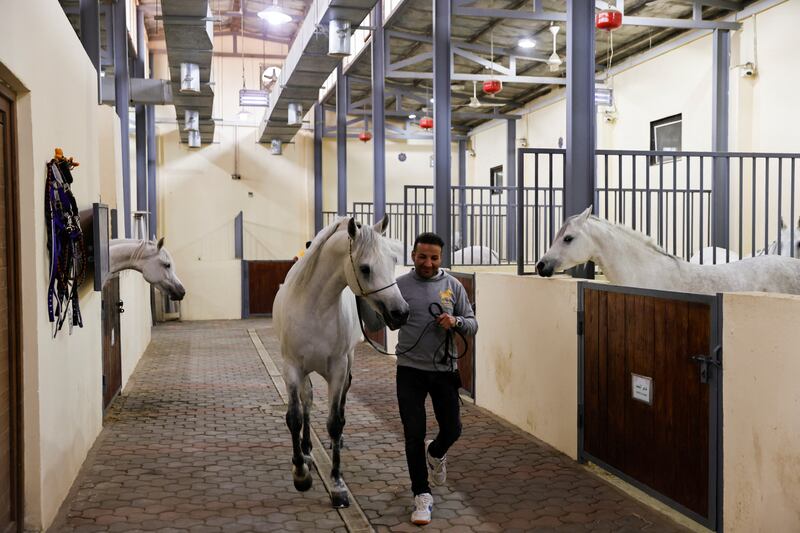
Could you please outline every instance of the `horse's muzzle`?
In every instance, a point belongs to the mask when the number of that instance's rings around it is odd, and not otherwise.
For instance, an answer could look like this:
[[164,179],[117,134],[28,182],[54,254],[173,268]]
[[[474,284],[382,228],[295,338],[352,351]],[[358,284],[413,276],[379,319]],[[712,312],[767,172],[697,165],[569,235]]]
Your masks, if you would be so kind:
[[388,327],[393,331],[398,329],[407,322],[409,315],[409,311],[406,307],[406,309],[394,309],[388,313],[384,313],[384,320]]
[[554,272],[554,267],[553,263],[549,262],[547,263],[543,261],[539,261],[536,266],[536,270],[539,275],[543,277],[551,277]]
[[186,290],[182,287],[178,287],[180,288],[173,289],[169,292],[170,298],[171,300],[176,301],[180,301],[184,298]]

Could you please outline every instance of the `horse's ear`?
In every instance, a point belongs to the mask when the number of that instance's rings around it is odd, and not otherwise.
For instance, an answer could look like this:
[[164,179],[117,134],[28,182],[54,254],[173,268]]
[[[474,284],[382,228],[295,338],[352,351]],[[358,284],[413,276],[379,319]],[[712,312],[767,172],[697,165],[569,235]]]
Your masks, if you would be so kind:
[[161,250],[164,244],[164,237],[163,237],[159,239],[157,243],[157,250]]
[[389,218],[385,213],[383,218],[377,223],[372,227],[375,231],[382,235],[384,235],[389,224]]
[[581,214],[581,219],[585,220],[589,218],[589,217],[592,213],[593,207],[593,205],[591,205],[585,209]]
[[350,217],[348,224],[348,232],[351,238],[355,240],[357,232],[358,229],[354,218]]

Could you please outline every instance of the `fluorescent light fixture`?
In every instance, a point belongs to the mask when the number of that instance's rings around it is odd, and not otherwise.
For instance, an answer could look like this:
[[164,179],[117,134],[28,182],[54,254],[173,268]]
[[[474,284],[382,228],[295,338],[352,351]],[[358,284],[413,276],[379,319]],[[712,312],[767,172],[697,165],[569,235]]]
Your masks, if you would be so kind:
[[613,89],[607,87],[599,86],[595,86],[595,104],[598,105],[611,107],[613,104]]
[[186,109],[185,111],[184,130],[187,131],[199,131],[199,111]]
[[272,26],[282,25],[291,21],[293,18],[281,10],[277,3],[277,0],[273,0],[273,4],[258,13],[258,17],[266,21]]
[[408,115],[408,118],[413,120],[414,119],[418,116],[417,115],[412,113]]
[[191,148],[197,148],[201,147],[201,139],[200,132],[195,130],[196,131],[188,131],[188,146]]
[[518,46],[521,48],[528,49],[535,48],[536,44],[536,43],[533,39],[527,38],[523,38],[518,41]]
[[239,101],[240,107],[269,107],[269,93],[263,90],[249,89],[243,89],[245,88],[239,90]]

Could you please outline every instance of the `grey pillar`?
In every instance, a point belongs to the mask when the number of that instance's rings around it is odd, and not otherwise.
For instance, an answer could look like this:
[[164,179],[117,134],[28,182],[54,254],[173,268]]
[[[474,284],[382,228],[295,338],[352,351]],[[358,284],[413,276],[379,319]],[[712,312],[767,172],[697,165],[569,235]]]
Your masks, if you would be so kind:
[[124,238],[131,238],[131,194],[130,171],[129,120],[128,114],[130,97],[129,90],[128,34],[127,34],[125,3],[117,1],[112,6],[112,13],[113,21],[112,26],[114,50],[115,88],[115,107],[120,120],[121,152],[123,187],[123,216]]
[[374,221],[376,222],[384,216],[386,203],[385,121],[385,46],[385,39],[383,25],[383,18],[382,1],[378,1],[373,10],[373,23],[374,29],[372,35],[372,107],[374,171],[373,182]]
[[98,0],[80,0],[80,31],[82,44],[94,67],[97,72],[97,81],[98,103],[102,102],[101,86],[100,79],[100,37],[99,14],[99,4]]
[[[596,121],[594,97],[595,69],[595,45],[594,2],[583,0],[567,0],[567,134],[564,215],[566,217],[579,213],[592,204],[596,171],[595,155],[596,143]],[[593,266],[590,262],[587,266],[576,267],[573,273],[574,277],[593,277]]]
[[345,216],[347,211],[347,126],[346,122],[349,91],[347,85],[347,78],[344,74],[341,62],[337,67],[337,80],[336,109],[337,125],[336,129],[337,135],[337,175],[338,179],[337,212],[338,216]]
[[467,199],[466,190],[466,140],[462,139],[458,141],[458,174],[459,196],[459,220],[460,246],[463,248],[467,246],[467,208],[466,203]]
[[240,211],[235,218],[234,223],[234,251],[236,259],[243,259],[243,213],[244,212]]
[[323,137],[325,124],[324,119],[325,110],[322,104],[316,103],[314,113],[314,234],[318,233],[323,227],[322,205],[323,187],[323,168],[322,163]]
[[[504,171],[506,186],[510,188],[515,187],[517,183],[516,176],[516,120],[507,120],[506,161],[506,165]],[[507,204],[506,231],[506,240],[507,260],[514,261],[516,257],[516,207],[517,197],[514,190],[508,189],[506,193]]]
[[[135,131],[137,210],[142,211],[149,211],[148,205],[147,180],[147,133],[146,110],[144,105],[135,105]],[[144,78],[145,67],[144,38],[144,11],[138,6],[136,11],[137,21],[137,56],[135,61],[134,78]],[[149,226],[149,216],[145,225]],[[149,235],[148,229],[145,235]]]
[[[712,152],[728,152],[729,122],[729,89],[730,33],[726,30],[715,30],[713,36],[712,122]],[[729,248],[729,159],[716,156],[713,161],[712,205],[712,245],[716,247]]]
[[445,246],[442,261],[442,267],[450,267],[452,252],[451,239],[451,113],[451,53],[450,40],[451,18],[451,0],[434,0],[433,11],[433,27],[434,127],[434,158],[435,162],[434,185],[434,231],[444,240]]
[[[158,230],[158,214],[156,176],[157,171],[156,156],[155,106],[149,104],[146,108],[147,132],[147,171],[148,181],[147,185],[148,203],[148,209],[150,213],[149,228],[149,235],[150,239],[156,239]],[[153,71],[154,55],[149,53],[150,77],[154,77]]]

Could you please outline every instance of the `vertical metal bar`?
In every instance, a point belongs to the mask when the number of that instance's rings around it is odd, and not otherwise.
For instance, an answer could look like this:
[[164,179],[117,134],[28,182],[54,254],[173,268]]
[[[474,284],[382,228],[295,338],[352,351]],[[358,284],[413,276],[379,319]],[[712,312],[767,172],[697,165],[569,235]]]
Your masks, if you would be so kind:
[[100,73],[101,69],[100,58],[100,36],[99,13],[99,4],[98,0],[80,0],[80,35],[83,46],[96,71],[98,103],[102,103],[102,89],[100,81]]
[[743,179],[744,161],[744,157],[739,157],[739,204],[738,217],[739,243],[738,252],[740,257],[744,259],[743,246],[743,198],[744,194],[743,189]]
[[466,140],[462,139],[458,141],[458,174],[459,196],[459,226],[461,246],[465,248],[467,244],[466,193]]
[[730,33],[726,30],[715,30],[713,34],[712,127],[712,149],[717,157],[713,157],[712,210],[714,220],[713,227],[712,246],[728,248],[729,244],[729,160],[718,155],[728,152],[729,120],[729,75],[730,53]]
[[548,188],[548,199],[547,201],[549,218],[548,223],[549,234],[548,239],[548,247],[552,245],[555,233],[554,227],[555,221],[554,219],[555,215],[555,209],[553,181],[553,154],[549,152],[548,157],[549,161]]
[[[149,212],[149,239],[155,239],[158,232],[158,209],[157,182],[156,138],[155,117],[155,105],[147,105],[146,110],[147,136],[147,189],[148,199],[147,203]],[[150,77],[153,78],[153,54],[149,53],[150,73]]]
[[[435,232],[445,241],[445,250],[451,250],[450,211],[451,159],[451,89],[450,85],[451,79],[451,0],[433,0],[433,29],[434,125],[434,159],[435,163],[434,186],[434,207],[435,213],[434,222]],[[449,253],[445,253],[443,258],[442,267],[450,267]]]
[[672,185],[673,191],[673,214],[672,222],[673,236],[673,255],[677,255],[677,157],[673,155],[672,157],[673,177],[673,181]]
[[781,255],[782,247],[782,229],[781,225],[782,217],[782,189],[783,175],[782,171],[783,159],[778,157],[778,187],[777,210],[778,217],[776,222],[778,231],[777,243],[778,247],[778,254]]
[[609,170],[608,161],[609,155],[605,154],[603,157],[604,161],[604,190],[605,194],[604,201],[604,214],[603,214],[606,219],[609,219]]
[[644,157],[645,168],[646,190],[646,207],[645,211],[646,215],[645,225],[646,229],[646,233],[648,236],[652,236],[651,229],[651,199],[650,176],[650,166],[648,162],[647,156]]
[[386,138],[385,125],[385,64],[386,58],[384,29],[383,24],[383,2],[378,0],[373,10],[372,25],[374,29],[371,36],[372,56],[372,103],[374,175],[373,179],[374,215],[375,222],[381,220],[385,213],[386,197],[386,175],[385,142]]
[[323,139],[325,123],[324,121],[325,109],[321,103],[316,103],[314,111],[314,234],[318,233],[323,227],[322,211],[323,197]]
[[514,204],[519,202],[517,196],[513,194],[514,187],[516,187],[517,178],[516,173],[516,120],[507,120],[506,155],[506,165],[505,174],[507,190],[507,219],[506,223],[507,241],[507,260],[514,261],[518,252],[515,248],[517,242],[516,233],[517,218]]
[[764,209],[764,248],[768,254],[769,242],[769,196],[770,180],[769,176],[770,162],[770,157],[765,157],[765,186]]
[[[532,258],[534,262],[537,262],[540,256],[539,249],[540,251],[540,223],[539,225],[540,217],[539,194],[539,153],[535,153],[534,156],[534,253]],[[545,222],[543,218],[541,222]]]
[[623,164],[622,155],[619,155],[617,165],[618,174],[617,179],[617,211],[615,215],[615,222],[624,224],[624,199],[623,176]]
[[[704,229],[704,160],[703,156],[700,156],[699,161],[700,166],[699,171],[700,178],[699,193],[700,206],[699,229],[699,243],[701,264],[703,260],[703,251],[704,243],[703,239]],[[712,254],[712,264],[716,264],[716,251],[714,247]],[[689,248],[687,257],[691,257],[692,248]],[[690,159],[687,156],[687,161]],[[687,170],[689,165],[687,164]],[[688,172],[687,174],[687,180],[688,178]]]
[[[594,98],[595,74],[595,42],[594,3],[583,0],[567,0],[567,136],[564,211],[564,218],[579,213],[591,205],[595,182],[596,114]],[[593,278],[594,267],[591,263],[573,270],[573,276]]]
[[631,157],[632,163],[632,223],[632,227],[635,231],[637,228],[637,212],[636,191],[637,193],[636,184],[636,157],[633,153]]
[[125,238],[131,238],[131,198],[130,165],[129,119],[128,114],[130,98],[129,87],[128,37],[126,21],[126,4],[122,2],[115,2],[112,6],[112,28],[114,47],[115,91],[115,105],[117,114],[120,120],[121,155],[123,186],[123,225]]
[[756,180],[756,157],[752,157],[751,174],[751,251],[751,256],[756,256]]
[[795,221],[795,159],[794,156],[791,160],[791,185],[790,208],[790,221],[789,219],[790,229],[791,257],[798,258],[798,250],[795,244],[795,234],[797,225]]
[[344,75],[341,61],[337,67],[337,82],[336,105],[337,125],[336,129],[337,135],[337,172],[338,184],[337,188],[338,192],[337,197],[337,214],[340,216],[345,216],[347,211],[347,111],[349,90],[347,77]]
[[659,165],[659,191],[658,195],[659,201],[659,215],[658,219],[659,233],[659,243],[665,250],[668,249],[664,240],[664,212],[665,208],[664,203],[664,186],[663,163],[663,158],[657,158]]
[[[148,211],[147,172],[147,133],[146,110],[144,105],[135,105],[135,135],[136,157],[137,197],[137,211]],[[145,67],[145,53],[144,36],[145,32],[144,19],[144,13],[141,6],[137,6],[136,11],[137,39],[137,56],[135,62],[135,77],[144,79]],[[150,224],[148,219],[145,224]]]
[[525,245],[525,201],[524,178],[524,155],[521,150],[517,157],[517,166],[519,173],[517,180],[517,188],[516,192],[517,204],[517,225],[516,246],[517,274],[521,276],[524,272],[525,258],[526,260],[527,252]]
[[235,218],[234,223],[234,237],[235,259],[243,259],[243,213],[241,210]]

